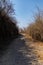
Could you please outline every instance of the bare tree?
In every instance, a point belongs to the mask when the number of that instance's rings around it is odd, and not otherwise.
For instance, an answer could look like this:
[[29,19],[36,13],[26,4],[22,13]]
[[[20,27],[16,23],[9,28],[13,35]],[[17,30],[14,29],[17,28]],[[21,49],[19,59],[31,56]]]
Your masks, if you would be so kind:
[[0,35],[1,39],[2,39],[6,38],[4,39],[11,37],[9,38],[14,37],[16,37],[18,34],[18,28],[16,24],[16,19],[14,18],[13,20],[12,15],[13,13],[15,16],[15,13],[12,5],[10,1],[8,0],[0,0]]
[[10,0],[0,0],[0,11],[4,12],[2,11],[4,11],[8,14],[12,14],[11,15],[15,13],[13,7],[12,2],[11,4]]

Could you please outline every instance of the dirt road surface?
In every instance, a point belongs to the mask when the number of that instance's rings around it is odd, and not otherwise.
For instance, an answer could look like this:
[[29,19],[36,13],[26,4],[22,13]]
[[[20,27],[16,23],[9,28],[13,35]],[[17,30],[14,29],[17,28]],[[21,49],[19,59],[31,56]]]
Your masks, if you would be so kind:
[[[43,65],[43,58],[41,58],[42,56],[40,58],[40,52],[41,54],[43,51],[43,47],[40,47],[42,46],[35,44],[37,43],[34,44],[33,42],[29,41],[29,38],[28,40],[23,37],[25,36],[22,35],[17,38],[12,40],[13,41],[9,43],[12,43],[9,45],[7,50],[5,50],[7,51],[3,53],[5,54],[1,57],[0,58],[0,65]],[[43,55],[43,54],[42,54],[42,55]]]

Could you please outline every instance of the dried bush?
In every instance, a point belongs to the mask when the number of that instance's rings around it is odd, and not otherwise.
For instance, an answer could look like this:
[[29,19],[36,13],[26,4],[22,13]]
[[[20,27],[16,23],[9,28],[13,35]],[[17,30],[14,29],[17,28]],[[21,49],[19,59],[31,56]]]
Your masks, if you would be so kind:
[[16,19],[14,18],[13,20],[12,15],[13,14],[15,14],[11,3],[10,4],[9,0],[0,0],[0,40],[9,39],[15,37],[19,34],[18,28],[16,24]]
[[41,11],[42,12],[38,12],[36,16],[35,14],[35,18],[34,23],[30,24],[27,28],[27,32],[28,32],[30,36],[32,36],[33,39],[39,40],[43,40],[43,12]]

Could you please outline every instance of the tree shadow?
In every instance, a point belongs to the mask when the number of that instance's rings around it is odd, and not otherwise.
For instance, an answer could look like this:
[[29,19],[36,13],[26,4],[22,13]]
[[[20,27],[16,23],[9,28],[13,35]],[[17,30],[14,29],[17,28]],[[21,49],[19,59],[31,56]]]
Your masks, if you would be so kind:
[[[7,65],[32,65],[32,62],[36,60],[33,60],[34,57],[36,58],[34,55],[32,56],[32,50],[33,48],[32,47],[28,49],[28,48],[25,43],[27,43],[25,42],[25,39],[22,39],[23,38],[23,35],[19,35],[17,39],[14,39],[10,42],[10,45],[8,46],[7,51],[3,56],[3,58],[2,58],[4,63],[2,63]],[[4,59],[5,57],[6,59]],[[9,42],[8,42],[9,43]],[[6,60],[7,59],[7,60]]]

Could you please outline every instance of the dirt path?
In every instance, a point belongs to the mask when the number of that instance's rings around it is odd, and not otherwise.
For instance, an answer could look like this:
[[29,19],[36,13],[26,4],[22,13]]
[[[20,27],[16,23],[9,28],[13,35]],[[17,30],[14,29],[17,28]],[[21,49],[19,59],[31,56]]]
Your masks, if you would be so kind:
[[36,54],[37,46],[38,45],[34,45],[33,42],[30,42],[23,38],[22,34],[21,36],[20,36],[16,39],[12,41],[6,52],[0,59],[0,65],[43,65],[39,63],[41,61],[38,61],[38,51]]

